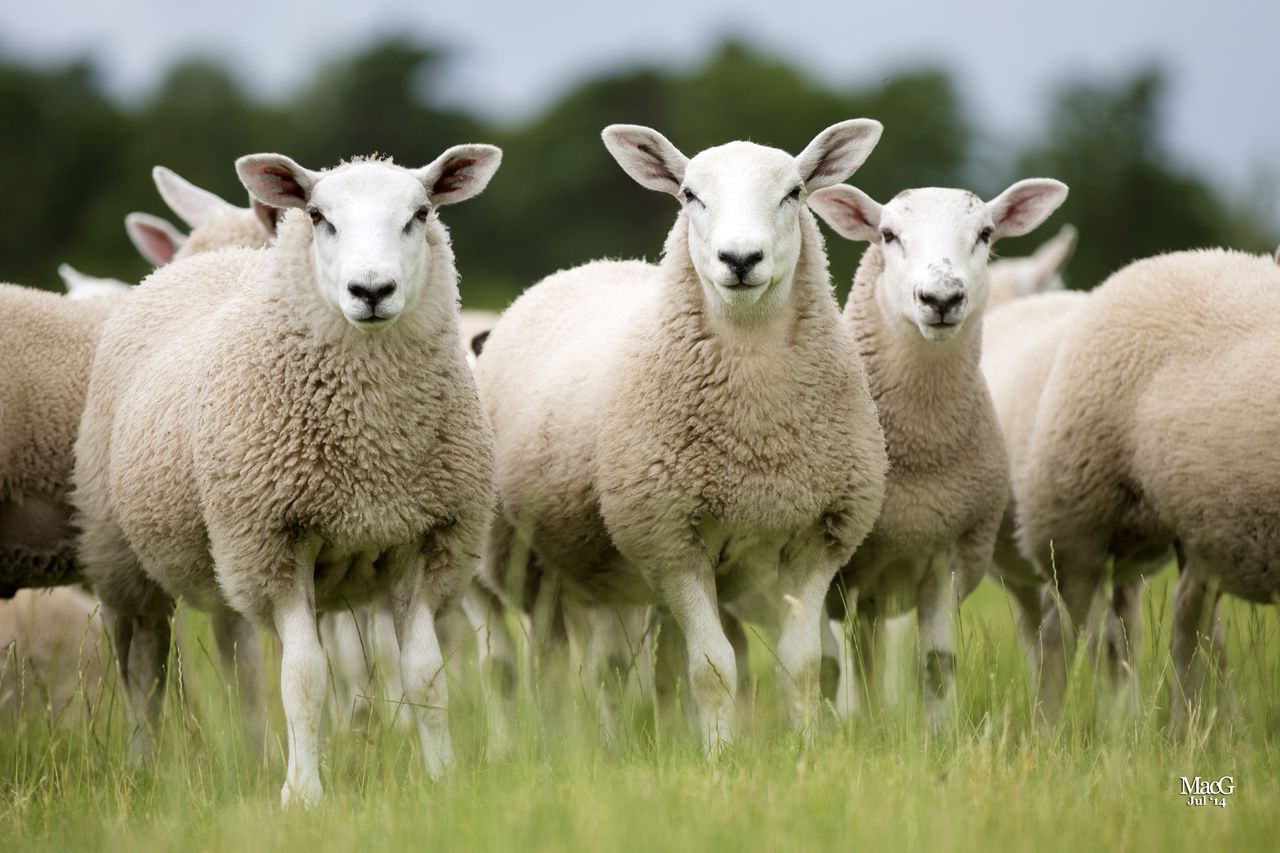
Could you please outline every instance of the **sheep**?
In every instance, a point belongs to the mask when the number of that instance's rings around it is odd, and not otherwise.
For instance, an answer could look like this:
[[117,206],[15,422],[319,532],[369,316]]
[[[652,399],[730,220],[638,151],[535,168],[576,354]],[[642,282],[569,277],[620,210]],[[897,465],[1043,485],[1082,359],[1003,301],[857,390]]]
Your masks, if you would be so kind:
[[103,323],[121,301],[119,295],[82,300],[10,284],[0,285],[0,387],[0,599],[12,597],[20,588],[64,585],[79,579],[67,494],[71,483],[74,443],[87,387],[90,365]]
[[321,799],[318,729],[327,690],[327,667],[315,615],[391,593],[406,696],[414,708],[428,771],[436,778],[454,761],[448,726],[447,693],[433,617],[465,581],[493,506],[493,439],[458,337],[456,265],[438,209],[483,191],[501,161],[499,148],[461,144],[421,169],[409,170],[388,160],[358,159],[318,173],[275,153],[238,159],[236,171],[255,200],[288,211],[270,248],[205,253],[154,272],[108,322],[94,364],[76,454],[74,499],[82,532],[79,552],[99,596],[135,720],[131,749],[138,759],[149,755],[161,706],[170,613],[177,595],[204,609],[236,612],[276,632],[282,644],[282,696],[288,728],[288,766],[280,800],[307,805]]
[[[720,623],[719,602],[755,600],[782,622],[777,652],[786,709],[793,724],[808,732],[816,710],[822,600],[831,578],[870,529],[881,500],[886,462],[882,437],[853,342],[842,327],[826,268],[825,244],[803,199],[853,173],[879,141],[880,123],[853,119],[823,130],[798,157],[750,142],[730,142],[688,158],[655,129],[617,124],[603,130],[604,144],[626,173],[645,188],[673,195],[682,205],[657,266],[637,261],[597,261],[552,275],[530,288],[504,312],[486,341],[476,371],[497,439],[497,478],[501,510],[482,559],[482,576],[497,590],[513,581],[509,557],[531,551],[539,570],[558,579],[571,646],[584,650],[588,684],[601,685],[609,666],[622,671],[642,643],[647,606],[657,601],[671,612],[686,638],[689,682],[705,752],[714,756],[733,738],[736,655]],[[606,741],[614,740],[616,711],[607,693],[601,707]]]
[[81,272],[67,263],[59,264],[58,272],[64,283],[69,298],[79,300],[93,298],[106,295],[115,295],[128,293],[133,286],[117,279],[90,276]]
[[[959,604],[986,574],[1009,491],[1006,453],[989,394],[979,367],[990,245],[999,239],[1029,233],[1066,199],[1067,186],[1047,178],[1018,181],[989,203],[964,190],[933,188],[906,190],[883,206],[853,186],[839,185],[814,193],[808,203],[841,237],[870,242],[858,268],[843,317],[857,341],[885,437],[890,463],[883,508],[867,540],[838,573],[828,601],[833,614],[867,626],[917,610],[927,718],[934,730],[947,726],[954,712],[954,633]],[[850,660],[844,659],[836,705],[844,715],[856,711],[859,704]],[[891,647],[889,677],[898,673]]]
[[[1047,614],[1056,606],[1050,583],[1020,551],[1016,539],[1019,473],[1029,464],[1028,447],[1045,386],[1061,341],[1071,333],[1074,313],[1088,300],[1085,293],[1065,291],[1033,295],[989,311],[984,330],[982,366],[1005,440],[1011,474],[1011,497],[997,540],[992,576],[1011,594],[1018,609],[1020,636],[1033,683],[1038,683],[1041,630]],[[1172,560],[1168,538],[1153,535],[1141,513],[1133,513],[1114,539],[1108,552],[1119,569],[1114,575],[1128,580],[1115,584],[1106,614],[1105,637],[1113,689],[1132,710],[1136,709],[1137,687],[1135,660],[1142,634],[1141,582]]]
[[126,231],[142,256],[157,267],[185,258],[227,247],[259,248],[266,245],[274,234],[280,212],[252,198],[249,208],[239,208],[210,192],[194,185],[166,167],[156,166],[151,174],[161,196],[170,207],[191,229],[190,235],[184,235],[165,220],[145,213],[131,213],[126,218]]
[[[1280,407],[1276,379],[1277,351],[1267,309],[1280,306],[1280,271],[1271,257],[1221,250],[1171,253],[1138,261],[1112,275],[1071,318],[1072,328],[1055,357],[1028,447],[1029,466],[1019,476],[1019,544],[1044,577],[1055,577],[1061,602],[1046,622],[1042,681],[1047,706],[1059,706],[1077,630],[1086,623],[1104,579],[1106,558],[1135,516],[1142,520],[1146,543],[1176,544],[1182,571],[1174,614],[1173,721],[1184,719],[1199,689],[1200,668],[1194,653],[1199,635],[1213,638],[1217,601],[1223,592],[1255,602],[1273,601],[1279,587],[1274,570],[1280,560],[1280,530],[1274,517],[1280,473],[1275,463],[1273,424]],[[1118,560],[1113,583],[1130,582]]]
[[57,721],[82,720],[79,710],[94,707],[102,693],[104,674],[100,652],[103,632],[95,600],[74,585],[37,590],[20,590],[12,599],[0,600],[0,714],[29,714],[40,708]]
[[1073,255],[1077,239],[1077,231],[1072,225],[1063,225],[1056,235],[1038,247],[1031,256],[1016,258],[1003,258],[991,262],[989,266],[989,289],[986,309],[989,312],[1013,300],[1039,293],[1062,290],[1064,286],[1060,272]]

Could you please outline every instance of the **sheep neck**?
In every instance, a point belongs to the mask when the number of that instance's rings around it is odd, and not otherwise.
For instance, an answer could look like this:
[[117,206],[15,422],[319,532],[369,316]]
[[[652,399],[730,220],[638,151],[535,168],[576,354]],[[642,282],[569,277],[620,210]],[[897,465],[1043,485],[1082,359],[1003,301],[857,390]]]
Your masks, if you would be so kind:
[[982,338],[982,312],[969,316],[960,332],[949,341],[932,342],[924,339],[912,324],[885,316],[875,292],[882,284],[884,268],[880,246],[869,246],[858,268],[844,315],[852,330],[879,413],[893,470],[914,469],[948,457],[949,446],[965,444],[979,418],[979,407],[988,397],[980,366]]

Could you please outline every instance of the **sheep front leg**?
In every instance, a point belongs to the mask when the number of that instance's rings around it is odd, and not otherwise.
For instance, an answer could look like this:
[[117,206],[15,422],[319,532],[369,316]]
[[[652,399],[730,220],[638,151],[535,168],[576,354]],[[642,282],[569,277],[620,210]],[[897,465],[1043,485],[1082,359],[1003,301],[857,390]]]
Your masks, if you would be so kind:
[[215,639],[220,655],[221,668],[228,684],[233,685],[240,704],[246,742],[256,758],[261,759],[264,754],[266,715],[262,648],[257,631],[249,621],[234,611],[223,610],[214,614],[212,621]]
[[690,691],[697,709],[699,732],[708,757],[714,757],[733,741],[735,720],[735,697],[738,678],[735,652],[722,627],[713,571],[705,559],[695,557],[685,566],[659,577],[662,596],[685,637]]
[[455,760],[448,720],[448,694],[444,659],[435,629],[435,612],[429,589],[429,576],[425,555],[420,553],[394,560],[400,566],[394,577],[392,589],[392,614],[400,652],[400,672],[405,703],[412,709],[417,722],[427,770],[432,779],[440,779]]
[[811,541],[791,554],[785,554],[779,568],[780,591],[782,595],[780,610],[780,633],[777,650],[780,682],[787,714],[792,725],[806,735],[811,735],[821,700],[820,683],[822,639],[822,621],[825,615],[825,600],[839,564],[830,558],[821,536],[814,536]]
[[954,722],[956,706],[955,671],[956,660],[955,629],[958,618],[959,603],[956,574],[945,557],[934,557],[919,587],[917,601],[926,717],[931,730],[935,733],[942,732]]
[[314,550],[299,547],[297,554],[297,570],[292,588],[273,602],[273,622],[282,645],[281,690],[288,734],[288,763],[285,783],[281,792],[281,804],[286,807],[296,803],[306,807],[317,804],[324,794],[319,774],[320,745],[319,734],[328,685],[327,660],[319,639],[315,606],[314,579]]

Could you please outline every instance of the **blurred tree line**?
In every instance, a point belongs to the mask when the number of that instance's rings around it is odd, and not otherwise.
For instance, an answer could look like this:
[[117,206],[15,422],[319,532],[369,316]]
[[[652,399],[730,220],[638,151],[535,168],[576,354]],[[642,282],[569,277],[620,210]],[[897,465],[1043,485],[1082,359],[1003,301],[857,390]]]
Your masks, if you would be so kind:
[[[882,143],[853,181],[881,201],[912,185],[966,186],[989,198],[1017,177],[1057,176],[1073,190],[1064,208],[1037,234],[999,245],[1007,256],[1028,251],[1063,221],[1076,223],[1082,238],[1067,278],[1074,287],[1090,287],[1127,261],[1161,251],[1215,245],[1269,252],[1280,236],[1241,201],[1226,197],[1206,180],[1174,164],[1161,139],[1162,75],[1151,69],[1106,84],[1071,82],[1049,96],[1044,133],[1010,151],[986,137],[968,113],[952,78],[942,70],[923,68],[896,73],[867,86],[836,88],[816,82],[785,62],[730,41],[692,70],[643,66],[586,80],[519,126],[499,126],[447,104],[438,88],[449,57],[445,50],[392,40],[327,65],[287,102],[254,98],[223,66],[201,60],[181,64],[141,103],[124,106],[105,95],[89,62],[36,70],[0,59],[0,195],[10,207],[0,238],[0,279],[56,289],[55,267],[65,260],[93,274],[138,280],[149,271],[123,234],[123,216],[136,209],[175,218],[157,197],[148,172],[159,163],[237,203],[246,196],[231,167],[234,158],[253,151],[280,151],[315,169],[357,153],[383,152],[408,165],[421,166],[458,141],[487,141],[505,148],[504,166],[483,196],[444,213],[455,237],[466,304],[500,309],[526,285],[553,271],[598,257],[657,257],[676,210],[675,201],[637,187],[611,159],[598,138],[603,126],[618,121],[656,126],[686,153],[743,137],[797,152],[822,128],[845,117],[874,117],[887,126]],[[829,236],[832,271],[843,295],[863,247]]]

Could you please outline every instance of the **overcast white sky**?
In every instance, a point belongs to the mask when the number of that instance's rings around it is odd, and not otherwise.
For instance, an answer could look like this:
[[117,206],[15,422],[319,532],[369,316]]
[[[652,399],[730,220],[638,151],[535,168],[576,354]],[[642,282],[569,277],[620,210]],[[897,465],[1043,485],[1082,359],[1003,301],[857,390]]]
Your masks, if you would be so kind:
[[730,32],[798,61],[820,77],[836,81],[865,81],[921,59],[955,70],[982,124],[1015,136],[1037,126],[1044,94],[1053,82],[1074,74],[1111,75],[1150,59],[1162,60],[1174,74],[1169,127],[1174,150],[1239,185],[1260,169],[1280,170],[1280,2],[1276,0],[1102,0],[967,2],[963,0],[827,0],[644,0],[604,1],[362,0],[297,2],[228,0],[182,3],[147,0],[0,0],[0,50],[38,61],[54,61],[87,52],[97,57],[113,89],[126,95],[147,91],[175,60],[194,51],[225,58],[241,69],[244,80],[268,95],[288,91],[326,59],[387,33],[416,34],[461,48],[452,87],[457,100],[473,100],[488,114],[516,117],[533,112],[584,72],[649,60],[691,63]]

